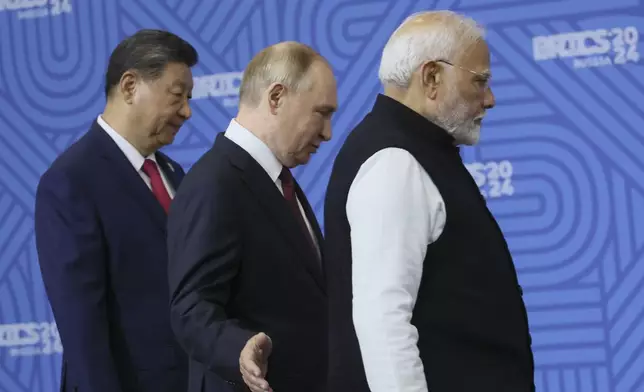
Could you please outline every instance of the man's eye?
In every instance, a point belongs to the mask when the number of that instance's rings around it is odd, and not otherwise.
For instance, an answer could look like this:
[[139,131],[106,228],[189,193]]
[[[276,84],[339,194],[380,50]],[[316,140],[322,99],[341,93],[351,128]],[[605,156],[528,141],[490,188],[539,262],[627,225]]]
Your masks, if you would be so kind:
[[481,79],[477,79],[476,81],[479,86],[483,88],[487,87],[489,82],[489,78],[479,78]]

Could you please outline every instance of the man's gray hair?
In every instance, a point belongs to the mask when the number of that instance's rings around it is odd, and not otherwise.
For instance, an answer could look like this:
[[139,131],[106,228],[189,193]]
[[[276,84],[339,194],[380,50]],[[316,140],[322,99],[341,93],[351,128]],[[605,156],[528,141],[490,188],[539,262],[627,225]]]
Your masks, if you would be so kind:
[[[484,38],[484,29],[472,19],[452,11],[445,10],[441,11],[426,11],[413,14],[404,20],[392,35],[383,50],[379,72],[379,79],[384,86],[392,85],[402,88],[408,88],[413,73],[423,62],[433,60],[442,60],[453,61],[473,44]],[[423,26],[400,33],[398,32],[407,22],[419,16],[423,16],[432,22]]]

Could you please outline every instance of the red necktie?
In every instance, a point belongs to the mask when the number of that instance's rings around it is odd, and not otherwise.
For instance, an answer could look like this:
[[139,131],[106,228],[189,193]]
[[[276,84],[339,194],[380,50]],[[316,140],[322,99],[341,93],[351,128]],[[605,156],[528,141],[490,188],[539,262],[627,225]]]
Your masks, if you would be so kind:
[[171,200],[170,196],[165,186],[161,176],[160,172],[156,163],[153,160],[147,159],[144,162],[142,170],[149,178],[151,183],[152,191],[154,195],[160,203],[164,210],[168,213],[169,208]]
[[317,251],[309,230],[305,222],[298,204],[295,192],[294,179],[289,169],[284,166],[279,177],[281,181],[284,196],[295,217],[302,229],[315,255],[318,255]]

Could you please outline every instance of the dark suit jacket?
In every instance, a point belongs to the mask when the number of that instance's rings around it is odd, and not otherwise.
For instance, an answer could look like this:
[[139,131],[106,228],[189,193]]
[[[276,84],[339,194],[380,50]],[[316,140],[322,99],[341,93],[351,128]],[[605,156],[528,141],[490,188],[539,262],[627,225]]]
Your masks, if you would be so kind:
[[[168,302],[166,228],[167,217],[160,204],[118,146],[98,124],[94,123],[89,132],[56,159],[40,180],[36,197],[35,219],[36,241],[42,275],[64,347],[63,370],[61,390],[73,392],[184,392],[187,384],[187,357],[175,340],[170,325]],[[156,153],[158,163],[176,190],[184,174],[182,168],[162,153]]]
[[[191,357],[189,392],[220,392],[244,389],[239,367],[239,355],[247,340],[260,331],[272,337],[273,349],[268,368],[268,381],[276,392],[323,392],[326,375],[326,297],[320,263],[306,242],[306,237],[277,187],[262,167],[244,150],[220,133],[213,147],[188,172],[171,208],[168,226],[169,276],[172,293],[171,306],[172,324],[181,344]],[[301,189],[296,185],[296,192],[322,245],[322,236],[315,217]]]

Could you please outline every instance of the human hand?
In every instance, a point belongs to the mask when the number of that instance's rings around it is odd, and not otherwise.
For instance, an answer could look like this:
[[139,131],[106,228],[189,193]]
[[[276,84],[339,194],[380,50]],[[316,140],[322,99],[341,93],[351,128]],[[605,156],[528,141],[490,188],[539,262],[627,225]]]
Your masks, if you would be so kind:
[[259,333],[250,338],[241,352],[240,357],[240,369],[244,382],[252,392],[273,392],[265,378],[267,373],[268,359],[272,350],[272,342],[269,336],[263,333]]

